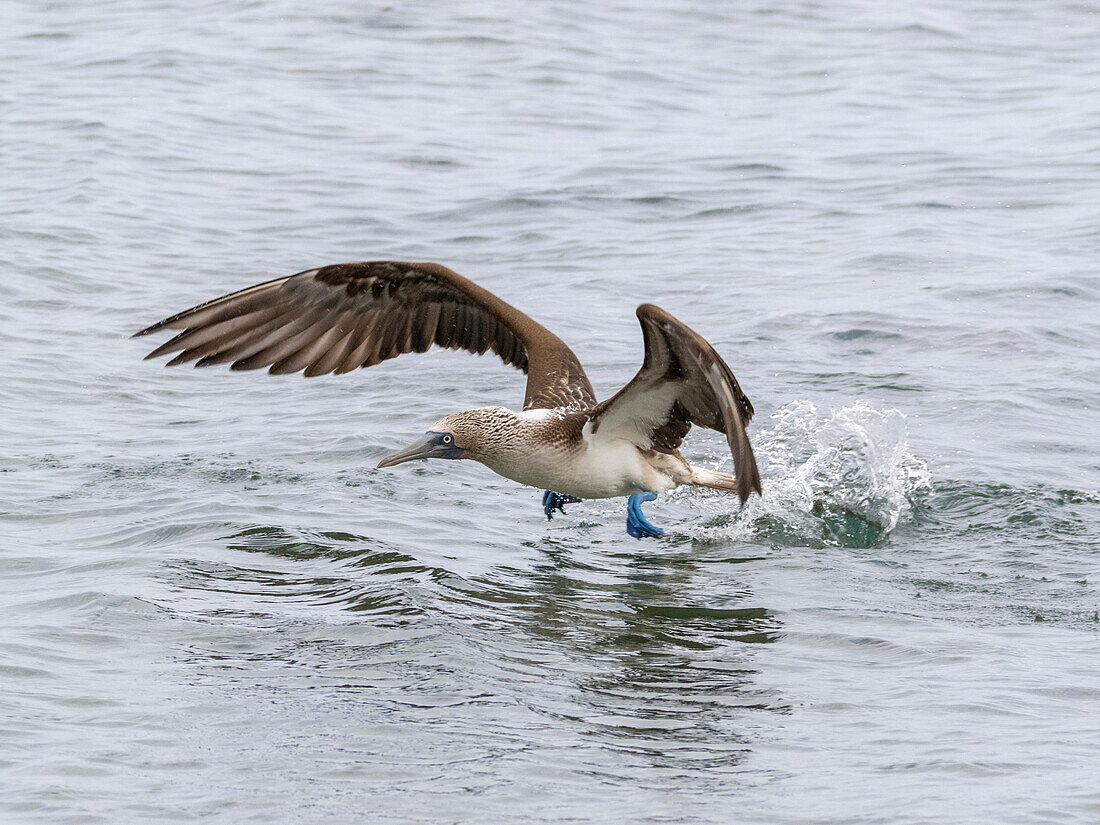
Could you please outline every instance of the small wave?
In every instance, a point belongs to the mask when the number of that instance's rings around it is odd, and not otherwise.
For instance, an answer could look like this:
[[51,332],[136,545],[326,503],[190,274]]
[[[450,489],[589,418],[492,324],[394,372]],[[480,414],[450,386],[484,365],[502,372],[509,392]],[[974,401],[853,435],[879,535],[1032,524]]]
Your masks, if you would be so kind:
[[1039,483],[1024,487],[998,483],[949,479],[938,482],[934,497],[929,497],[928,508],[922,508],[922,521],[930,527],[965,535],[983,533],[1001,536],[1000,541],[1011,542],[1010,536],[1019,535],[1029,547],[1040,538],[1061,542],[1087,539],[1095,535],[1096,511],[1093,506],[1100,503],[1100,491],[1063,489]]
[[751,499],[739,517],[718,517],[705,524],[706,538],[713,539],[715,527],[738,539],[753,537],[786,545],[868,547],[880,544],[932,491],[931,476],[924,461],[914,455],[909,446],[906,416],[896,409],[880,411],[863,402],[824,413],[808,401],[793,401],[772,415],[771,425],[753,436],[763,478],[764,496]]

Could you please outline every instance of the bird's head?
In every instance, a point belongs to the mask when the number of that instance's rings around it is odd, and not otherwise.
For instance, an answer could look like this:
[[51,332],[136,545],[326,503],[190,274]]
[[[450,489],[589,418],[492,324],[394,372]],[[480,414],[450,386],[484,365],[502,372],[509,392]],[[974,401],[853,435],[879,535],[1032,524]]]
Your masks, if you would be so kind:
[[378,469],[410,461],[433,458],[441,459],[480,458],[486,435],[494,430],[501,417],[500,413],[508,411],[497,408],[487,408],[448,415],[434,423],[423,437],[405,449],[385,457],[377,464]]

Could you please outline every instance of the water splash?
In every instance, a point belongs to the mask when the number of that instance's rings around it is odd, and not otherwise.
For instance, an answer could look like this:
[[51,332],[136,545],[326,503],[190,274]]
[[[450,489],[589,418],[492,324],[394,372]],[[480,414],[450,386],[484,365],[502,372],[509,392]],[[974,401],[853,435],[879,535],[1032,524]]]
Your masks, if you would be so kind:
[[772,415],[770,426],[754,434],[754,444],[763,479],[764,497],[751,499],[739,517],[719,516],[707,523],[707,538],[714,538],[713,527],[728,528],[738,538],[764,539],[787,545],[867,547],[881,543],[912,511],[913,505],[932,493],[931,476],[926,465],[909,447],[906,415],[897,410],[878,410],[862,402],[824,413],[808,401],[793,401]]

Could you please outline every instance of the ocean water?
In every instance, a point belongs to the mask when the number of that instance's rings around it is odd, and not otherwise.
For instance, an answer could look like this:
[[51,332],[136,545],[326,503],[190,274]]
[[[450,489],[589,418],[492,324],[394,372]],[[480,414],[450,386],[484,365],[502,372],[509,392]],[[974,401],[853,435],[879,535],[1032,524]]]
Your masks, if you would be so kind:
[[[1100,71],[1100,11],[1085,3],[632,3],[70,2],[5,4],[0,76],[0,814],[5,823],[254,822],[488,823],[1094,823],[1100,821]],[[371,469],[441,415],[474,406],[521,404],[523,377],[488,358],[448,352],[406,357],[348,376],[314,378],[161,367],[130,334],[167,314],[240,287],[324,263],[385,258],[442,261],[527,311],[574,346],[602,398],[631,377],[642,357],[634,306],[652,300],[694,326],[725,356],[758,411],[751,428],[766,492],[743,509],[717,493],[679,490],[646,508],[667,538],[638,542],[625,535],[623,501],[584,502],[548,524],[532,491],[466,461]],[[721,437],[694,430],[684,452],[694,462],[728,467]]]

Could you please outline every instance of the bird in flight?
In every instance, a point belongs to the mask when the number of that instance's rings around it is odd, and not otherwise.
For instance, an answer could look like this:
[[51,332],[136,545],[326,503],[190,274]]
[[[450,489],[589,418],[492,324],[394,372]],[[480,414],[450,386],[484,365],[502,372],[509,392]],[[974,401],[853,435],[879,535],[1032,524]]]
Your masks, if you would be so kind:
[[[627,496],[627,532],[635,538],[663,536],[643,515],[640,504],[683,484],[738,493],[742,506],[753,492],[761,493],[760,475],[745,428],[755,412],[730,369],[707,341],[661,308],[645,303],[636,309],[644,339],[643,365],[631,381],[611,397],[599,403],[579,360],[564,342],[534,320],[475,283],[439,264],[378,261],[328,265],[259,284],[185,310],[136,333],[137,337],[169,328],[180,332],[147,355],[147,359],[176,352],[168,366],[193,361],[197,367],[229,363],[234,371],[269,367],[269,373],[339,374],[435,346],[483,354],[489,350],[528,375],[523,406],[519,412],[496,406],[458,412],[440,418],[412,446],[381,459],[379,469],[419,459],[473,459],[509,479],[544,490],[542,504],[547,517],[578,500]],[[735,476],[689,465],[677,450],[692,424],[724,433],[733,457]]]

